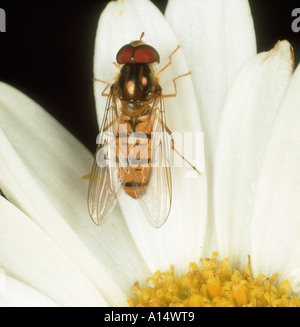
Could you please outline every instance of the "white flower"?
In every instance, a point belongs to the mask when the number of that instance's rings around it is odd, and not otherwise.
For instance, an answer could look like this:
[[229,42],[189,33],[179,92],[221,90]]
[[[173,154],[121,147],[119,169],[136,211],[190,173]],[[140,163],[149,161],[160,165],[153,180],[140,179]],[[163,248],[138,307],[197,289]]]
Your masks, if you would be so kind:
[[[143,281],[157,269],[167,270],[172,263],[179,274],[185,273],[190,261],[196,261],[202,256],[210,256],[215,249],[223,256],[229,256],[235,268],[244,268],[249,253],[254,274],[278,272],[282,278],[292,278],[293,271],[300,267],[299,172],[300,157],[299,106],[300,69],[296,71],[290,82],[293,62],[290,46],[286,41],[278,43],[271,52],[255,55],[255,40],[250,11],[246,1],[169,1],[166,13],[167,21],[148,0],[128,0],[109,3],[100,19],[95,48],[95,77],[111,83],[117,71],[112,62],[121,46],[139,38],[141,32],[145,32],[144,41],[157,49],[161,57],[160,67],[166,63],[171,52],[180,44],[183,51],[176,53],[171,66],[161,74],[160,82],[165,93],[173,93],[172,78],[191,70],[192,76],[179,80],[177,98],[166,99],[167,123],[172,131],[204,131],[206,139],[206,173],[199,178],[185,179],[186,168],[172,170],[174,192],[171,213],[165,225],[157,231],[149,225],[137,203],[124,195],[106,223],[99,228],[93,224],[88,214],[86,201],[88,181],[82,178],[91,170],[92,155],[60,125],[31,100],[11,87],[0,83],[0,187],[8,200],[0,196],[0,266],[6,273],[6,284],[0,292],[0,305],[112,305],[125,305],[135,280]],[[95,82],[96,108],[100,124],[106,99],[100,95],[104,85]]]

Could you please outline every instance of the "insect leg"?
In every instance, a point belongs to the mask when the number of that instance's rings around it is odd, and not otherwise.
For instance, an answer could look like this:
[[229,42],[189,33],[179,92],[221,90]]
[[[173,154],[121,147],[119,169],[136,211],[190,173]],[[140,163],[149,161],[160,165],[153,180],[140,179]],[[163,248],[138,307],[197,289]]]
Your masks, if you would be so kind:
[[170,135],[171,139],[171,149],[184,161],[194,170],[201,176],[202,175],[200,171],[185,158],[179,151],[175,149],[174,143],[174,139],[172,135],[172,131],[159,119],[161,123],[164,127],[168,134]]
[[185,158],[179,151],[175,149],[174,144],[174,140],[172,135],[170,133],[171,141],[171,149],[184,161],[194,170],[201,176],[202,175],[200,171]]
[[178,96],[177,95],[177,91],[176,80],[182,77],[184,77],[192,74],[190,73],[192,72],[187,72],[189,73],[186,73],[182,75],[180,75],[173,79],[173,82],[175,93],[171,94],[162,95],[163,98],[174,97]]
[[201,176],[202,175],[200,171],[193,165],[179,152],[175,149],[174,144],[174,140],[172,136],[173,135],[169,135],[171,136],[171,149],[180,157],[194,170]]
[[107,85],[104,89],[101,94],[103,96],[109,96],[109,93],[105,93],[105,91],[112,85],[108,83],[99,79],[93,78],[93,81],[95,81],[103,83]]
[[116,68],[120,69],[120,67],[121,65],[115,62],[113,62],[113,64]]
[[172,61],[172,57],[178,50],[181,46],[179,45],[177,45],[176,49],[171,53],[169,57],[169,61],[161,70],[156,73],[159,74],[165,70],[165,69],[171,65]]

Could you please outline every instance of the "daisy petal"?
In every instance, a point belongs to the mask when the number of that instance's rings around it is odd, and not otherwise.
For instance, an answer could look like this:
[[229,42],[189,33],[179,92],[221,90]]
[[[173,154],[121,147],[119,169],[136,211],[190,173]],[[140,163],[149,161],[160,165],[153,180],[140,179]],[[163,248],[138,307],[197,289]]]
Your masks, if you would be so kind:
[[[165,225],[158,230],[154,230],[149,226],[136,200],[131,200],[125,193],[120,199],[122,210],[136,243],[151,270],[168,268],[171,263],[183,269],[191,259],[196,261],[201,253],[206,225],[206,175],[199,178],[186,179],[186,169],[173,169],[173,199],[171,213]],[[101,16],[99,23],[96,40],[95,59],[95,67],[94,72],[97,79],[112,83],[118,71],[112,63],[118,51],[123,45],[140,38],[141,33],[145,31],[144,42],[153,46],[160,53],[161,63],[155,67],[156,72],[168,63],[168,57],[176,48],[179,43],[161,12],[149,1],[143,0],[122,1],[110,2]],[[169,98],[165,100],[166,107],[167,125],[172,131],[185,132],[202,132],[199,114],[190,76],[177,80],[178,92],[176,98]],[[164,94],[174,93],[172,79],[180,75],[189,72],[181,49],[172,56],[172,64],[158,76],[161,84]],[[95,86],[95,95],[99,124],[101,123],[106,99],[100,95],[105,85],[96,81]],[[166,260],[165,256],[166,250],[170,255]],[[183,194],[182,189],[188,190]],[[184,241],[185,247],[181,246]]]
[[49,298],[36,290],[21,282],[9,276],[6,276],[3,274],[5,281],[3,289],[0,289],[0,307],[56,307],[59,305],[53,301]]
[[290,79],[293,68],[293,55],[291,47],[287,41],[277,42],[274,49],[266,53],[261,53],[245,64],[235,80],[229,93],[223,110],[216,156],[214,190],[215,198],[215,216],[220,248],[224,251],[224,255],[229,255],[234,265],[240,264],[241,270],[247,263],[247,255],[250,249],[250,235],[251,217],[256,187],[257,179],[265,152],[272,127],[278,111],[279,105],[285,92]]
[[192,78],[194,85],[201,115],[206,142],[206,150],[208,169],[212,164],[212,159],[215,152],[219,122],[221,115],[221,110],[230,85],[234,77],[244,62],[256,53],[256,48],[254,28],[249,5],[247,0],[216,0],[212,1],[206,0],[191,0],[185,1],[169,0],[166,12],[166,17],[176,34],[184,52],[189,66],[192,72]]
[[[119,289],[114,283],[112,277],[121,282],[123,290],[129,292],[129,288],[133,281],[145,272],[140,264],[142,260],[132,240],[120,213],[116,212],[115,220],[99,229],[93,224],[88,214],[86,201],[87,195],[88,181],[81,177],[90,171],[92,162],[92,156],[76,139],[34,102],[10,86],[0,83],[0,111],[1,121],[0,140],[1,144],[0,151],[0,187],[8,199],[15,204],[55,240],[74,260],[87,274],[102,291],[109,297],[111,288]],[[104,284],[99,277],[106,274],[103,268],[109,273],[110,276]]]
[[299,282],[300,270],[300,219],[299,215],[300,209],[300,175],[299,171],[300,163],[300,113],[299,109],[300,97],[299,91],[300,87],[300,67],[298,67],[294,74],[288,89],[280,107],[270,138],[266,154],[264,158],[260,175],[258,180],[258,184],[255,202],[253,222],[251,232],[252,238],[251,247],[253,258],[252,263],[254,272],[262,271],[270,272],[278,271],[282,277],[289,278],[296,277],[292,274],[298,272],[297,278]]
[[25,215],[2,197],[0,197],[0,240],[1,244],[0,253],[1,266],[9,275],[26,283],[52,299],[58,303],[65,306],[80,305],[107,305],[107,303],[102,297],[93,284],[82,271],[60,247],[45,233]]

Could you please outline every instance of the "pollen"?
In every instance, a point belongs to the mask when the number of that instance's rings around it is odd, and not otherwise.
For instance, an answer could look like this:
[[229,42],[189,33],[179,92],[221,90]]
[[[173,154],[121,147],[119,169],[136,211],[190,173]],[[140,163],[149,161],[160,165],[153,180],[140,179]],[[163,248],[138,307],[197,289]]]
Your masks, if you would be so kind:
[[128,304],[132,307],[300,307],[300,299],[289,295],[290,291],[290,286],[288,280],[283,281],[277,288],[274,283],[278,276],[277,272],[269,278],[260,273],[255,279],[251,274],[250,263],[246,266],[242,272],[237,270],[232,270],[228,257],[218,262],[218,253],[214,252],[211,258],[200,259],[200,265],[190,262],[188,272],[180,277],[176,277],[175,271],[172,265],[169,271],[163,273],[158,270],[150,277],[146,281],[144,287],[140,287],[138,282],[136,282],[132,291],[134,297],[128,300]]

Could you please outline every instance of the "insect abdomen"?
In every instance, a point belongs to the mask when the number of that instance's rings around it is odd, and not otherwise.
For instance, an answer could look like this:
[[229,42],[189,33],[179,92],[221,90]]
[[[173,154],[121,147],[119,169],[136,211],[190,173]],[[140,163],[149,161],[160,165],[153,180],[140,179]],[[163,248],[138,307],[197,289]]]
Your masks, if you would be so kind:
[[151,172],[152,168],[150,167],[138,168],[134,168],[130,167],[130,174],[129,174],[125,184],[124,187],[125,192],[130,196],[135,199],[137,199],[144,195],[147,190],[148,184],[151,176]]
[[[148,184],[150,180],[152,171],[151,162],[151,124],[149,121],[145,122],[139,122],[134,128],[132,120],[126,122],[125,128],[127,129],[127,133],[123,133],[117,136],[117,162],[119,166],[119,177],[123,184],[124,189],[127,194],[133,198],[137,199],[144,195],[147,190]],[[120,157],[124,159],[125,157],[127,158],[126,167],[122,168]]]

